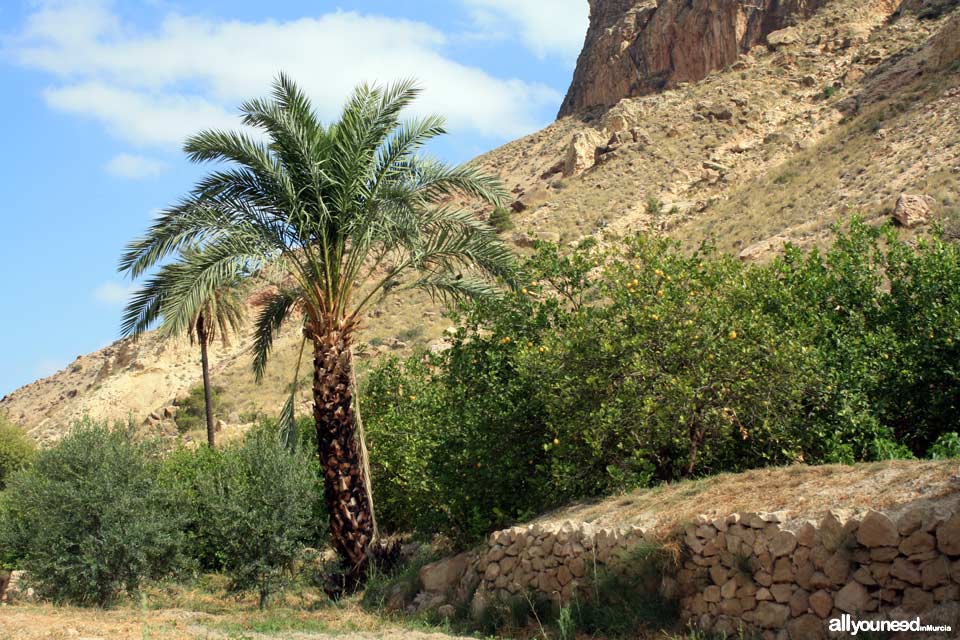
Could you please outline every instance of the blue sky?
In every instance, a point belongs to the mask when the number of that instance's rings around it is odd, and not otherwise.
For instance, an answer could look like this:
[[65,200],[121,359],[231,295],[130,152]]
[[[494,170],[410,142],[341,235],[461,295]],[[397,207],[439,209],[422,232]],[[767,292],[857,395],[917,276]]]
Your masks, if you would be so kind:
[[179,149],[184,136],[205,127],[232,127],[239,102],[266,93],[271,79],[280,69],[289,73],[308,91],[325,120],[334,116],[350,89],[359,81],[387,81],[413,75],[426,89],[416,109],[446,115],[451,133],[430,150],[448,161],[463,161],[551,122],[570,80],[587,25],[587,0],[371,0],[355,2],[316,0],[6,0],[0,4],[0,82],[6,97],[0,106],[6,143],[0,164],[0,395],[60,369],[77,357],[117,340],[120,314],[131,285],[116,274],[116,262],[125,243],[144,231],[155,211],[171,203],[188,190],[201,171],[185,162]]

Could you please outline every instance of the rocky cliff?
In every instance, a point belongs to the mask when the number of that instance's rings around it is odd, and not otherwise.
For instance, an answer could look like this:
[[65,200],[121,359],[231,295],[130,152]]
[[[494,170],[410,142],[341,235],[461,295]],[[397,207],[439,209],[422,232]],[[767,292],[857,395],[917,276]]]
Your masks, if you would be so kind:
[[[640,96],[675,87],[680,83],[701,80],[712,71],[722,69],[738,60],[739,56],[754,46],[765,42],[768,36],[811,14],[824,0],[590,0],[590,25],[571,85],[559,113],[560,117],[598,106],[612,106],[623,98]],[[783,34],[788,41],[790,33]]]

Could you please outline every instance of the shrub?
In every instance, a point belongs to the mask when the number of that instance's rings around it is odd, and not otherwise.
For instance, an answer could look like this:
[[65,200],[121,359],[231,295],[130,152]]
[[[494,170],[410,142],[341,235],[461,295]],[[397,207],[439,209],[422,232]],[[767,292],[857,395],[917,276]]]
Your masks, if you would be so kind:
[[214,520],[219,508],[216,503],[220,498],[215,489],[217,480],[223,473],[226,462],[223,450],[200,447],[196,449],[180,448],[170,453],[164,458],[160,478],[163,485],[168,487],[176,494],[178,507],[183,518],[182,529],[184,535],[183,554],[194,569],[204,572],[217,572],[222,570],[227,562],[225,534]]
[[[191,387],[187,396],[177,402],[179,409],[175,417],[175,422],[180,432],[182,433],[205,428],[206,413],[204,392],[203,385]],[[212,387],[211,396],[214,412],[218,411],[221,404],[220,391],[217,387]]]
[[28,467],[36,456],[36,448],[34,444],[19,427],[10,422],[0,415],[0,492],[4,489],[10,477],[16,472]]
[[317,526],[314,509],[319,491],[316,467],[311,464],[311,456],[300,449],[293,451],[287,449],[274,429],[261,427],[250,432],[241,446],[224,450],[216,473],[206,476],[200,483],[200,500],[206,507],[201,521],[208,520],[213,533],[205,538],[221,548],[213,552],[231,579],[231,589],[238,590],[257,589],[261,608],[265,606],[270,596],[288,583],[291,565],[306,542],[314,539]]
[[598,570],[583,588],[581,595],[571,605],[571,616],[573,624],[580,633],[606,637],[636,637],[647,628],[671,628],[679,618],[679,605],[677,601],[665,598],[660,592],[661,580],[664,574],[671,572],[672,557],[670,553],[661,547],[641,545],[625,557]]
[[646,204],[646,212],[650,215],[656,215],[660,213],[663,207],[663,203],[659,199],[654,196],[648,196]]
[[514,227],[510,210],[504,207],[497,207],[490,215],[489,220],[489,224],[499,232],[502,233],[513,228]]
[[34,465],[11,480],[0,519],[0,546],[19,558],[20,567],[28,572],[31,583],[42,596],[83,605],[107,606],[123,593],[135,593],[145,579],[158,578],[170,572],[177,565],[181,521],[170,492],[157,481],[158,461],[151,446],[136,440],[132,431],[85,421],[77,424],[55,447],[39,453]]
[[960,430],[960,247],[935,237],[911,246],[897,238],[892,227],[874,228],[857,221],[840,231],[832,248],[805,254],[793,247],[770,265],[745,265],[705,247],[691,256],[670,241],[637,237],[602,252],[587,245],[563,257],[556,246],[542,244],[523,266],[520,289],[497,299],[464,304],[451,316],[460,328],[447,352],[384,361],[367,377],[364,401],[379,518],[386,528],[445,533],[464,546],[493,529],[573,499],[689,477],[797,462],[853,462],[925,455],[942,434]]
[[960,435],[956,432],[949,432],[941,435],[931,447],[927,455],[933,459],[953,459],[960,458]]

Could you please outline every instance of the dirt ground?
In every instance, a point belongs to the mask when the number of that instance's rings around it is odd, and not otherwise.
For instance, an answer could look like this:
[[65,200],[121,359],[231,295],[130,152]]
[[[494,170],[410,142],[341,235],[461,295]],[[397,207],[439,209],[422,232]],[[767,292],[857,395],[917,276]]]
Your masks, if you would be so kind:
[[295,640],[327,640],[335,637],[339,640],[450,640],[451,635],[404,628],[348,605],[343,607],[331,606],[313,612],[283,608],[260,612],[241,605],[232,610],[214,613],[181,609],[154,609],[126,606],[109,610],[87,609],[39,604],[20,604],[0,607],[0,638],[7,640],[208,640],[281,638]]
[[570,521],[615,526],[637,526],[661,535],[704,514],[714,517],[740,512],[783,512],[787,521],[797,524],[806,519],[819,519],[828,510],[853,513],[874,509],[895,515],[907,507],[922,506],[954,510],[960,505],[960,467],[956,461],[889,461],[853,465],[793,466],[762,469],[736,474],[729,473],[647,489],[643,489],[597,501],[579,503],[542,516],[537,521],[543,523]]

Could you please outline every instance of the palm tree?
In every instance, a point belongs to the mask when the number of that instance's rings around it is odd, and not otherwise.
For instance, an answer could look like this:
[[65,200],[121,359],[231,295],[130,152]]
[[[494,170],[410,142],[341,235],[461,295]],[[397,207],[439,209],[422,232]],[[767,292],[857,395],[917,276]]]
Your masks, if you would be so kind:
[[214,412],[209,372],[208,347],[219,335],[223,347],[229,346],[229,333],[238,333],[243,322],[244,312],[243,302],[234,285],[229,284],[213,290],[188,330],[191,342],[199,343],[201,354],[201,362],[204,393],[207,440],[209,448],[215,448]]
[[[352,352],[356,332],[370,306],[388,293],[416,287],[440,298],[496,295],[496,278],[510,278],[514,256],[476,212],[456,206],[457,197],[472,197],[499,207],[504,197],[499,181],[468,165],[450,166],[422,155],[423,144],[445,132],[443,119],[433,115],[400,123],[401,113],[420,93],[414,82],[404,81],[387,87],[357,86],[336,123],[322,125],[306,95],[282,73],[274,83],[271,99],[249,101],[241,106],[243,124],[261,131],[262,139],[241,131],[205,131],[189,138],[184,147],[191,161],[228,163],[211,172],[177,205],[164,212],[144,236],[128,245],[119,269],[136,278],[184,246],[197,245],[200,251],[180,254],[178,260],[152,277],[130,302],[125,315],[124,332],[134,335],[147,329],[160,307],[168,325],[181,331],[196,317],[204,299],[238,272],[256,273],[268,265],[279,268],[289,282],[269,293],[258,314],[254,327],[253,371],[260,380],[277,331],[288,317],[302,318],[303,341],[312,347],[314,416],[332,542],[344,562],[349,587],[361,581],[375,530],[372,499],[357,427]],[[285,416],[292,417],[292,395]]]
[[[189,336],[191,344],[199,343],[200,349],[208,447],[215,448],[214,414],[209,371],[208,347],[219,336],[224,347],[229,346],[229,333],[239,333],[244,317],[244,306],[237,289],[241,280],[241,273],[235,268],[228,278],[224,278],[221,285],[209,291],[200,299],[194,315],[186,325],[176,322],[176,310],[168,307],[169,296],[183,277],[182,271],[184,263],[199,258],[201,250],[196,246],[186,246],[181,249],[181,260],[164,265],[146,288],[163,294],[153,300],[154,304],[148,309],[140,308],[137,319],[142,327],[160,320],[159,330],[169,338],[185,331]],[[143,330],[132,326],[129,310],[135,305],[131,304],[124,319],[123,333],[139,335]]]

